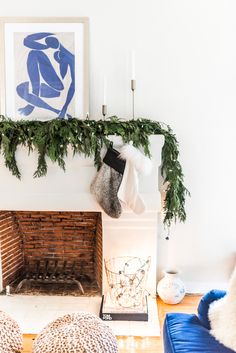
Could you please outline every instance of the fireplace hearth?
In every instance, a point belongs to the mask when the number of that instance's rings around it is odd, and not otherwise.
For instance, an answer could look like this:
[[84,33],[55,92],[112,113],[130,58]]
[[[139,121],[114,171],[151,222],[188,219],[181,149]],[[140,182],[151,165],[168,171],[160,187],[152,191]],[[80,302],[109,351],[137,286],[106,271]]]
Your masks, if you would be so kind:
[[33,294],[82,295],[87,296],[101,294],[102,284],[102,235],[101,212],[60,212],[16,211],[0,211],[0,228],[1,262],[3,282],[5,288],[8,284],[14,293]]

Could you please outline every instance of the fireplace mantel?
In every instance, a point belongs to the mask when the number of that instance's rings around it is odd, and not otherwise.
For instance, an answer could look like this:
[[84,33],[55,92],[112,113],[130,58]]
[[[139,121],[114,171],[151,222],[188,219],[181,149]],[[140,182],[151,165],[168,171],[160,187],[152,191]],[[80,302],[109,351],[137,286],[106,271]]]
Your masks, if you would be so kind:
[[[68,211],[100,211],[100,208],[93,198],[90,192],[90,184],[96,173],[96,168],[94,167],[93,158],[87,158],[77,155],[73,157],[72,153],[70,150],[66,160],[66,172],[60,169],[57,164],[48,161],[48,172],[45,177],[37,178],[33,178],[33,174],[36,168],[37,162],[37,152],[28,155],[27,148],[23,147],[17,151],[16,157],[22,176],[20,181],[10,173],[8,169],[4,167],[4,160],[2,156],[0,158],[0,193],[1,197],[0,210],[13,210]],[[155,167],[151,175],[147,177],[140,177],[140,191],[145,202],[148,210],[159,210],[160,206],[160,198],[158,188],[158,167],[161,162],[161,150],[164,140],[162,135],[150,136],[151,151]],[[121,137],[111,136],[110,139],[114,141],[114,146],[121,146]]]
[[[2,155],[0,158],[0,163],[1,167],[0,172],[0,210],[17,211],[102,211],[103,242],[103,254],[104,258],[120,256],[137,256],[144,257],[151,256],[151,264],[147,288],[151,294],[156,294],[157,238],[157,222],[158,218],[157,214],[161,206],[161,199],[158,185],[159,177],[158,169],[161,163],[161,152],[164,141],[163,135],[152,135],[150,138],[150,149],[154,166],[152,173],[148,176],[144,176],[140,177],[139,191],[146,205],[146,211],[141,215],[137,215],[125,208],[120,219],[113,219],[105,214],[96,202],[90,192],[90,184],[96,172],[92,158],[87,158],[77,155],[73,157],[70,151],[66,160],[66,171],[65,173],[55,164],[48,161],[48,176],[34,179],[32,176],[37,166],[37,152],[28,155],[27,148],[22,148],[17,151],[17,161],[23,178],[19,180],[15,177],[3,166],[4,162]],[[121,138],[116,136],[110,136],[115,148],[119,149],[122,144]],[[103,292],[105,292],[106,285],[106,281],[103,281]],[[0,288],[1,286],[1,268],[0,270]]]

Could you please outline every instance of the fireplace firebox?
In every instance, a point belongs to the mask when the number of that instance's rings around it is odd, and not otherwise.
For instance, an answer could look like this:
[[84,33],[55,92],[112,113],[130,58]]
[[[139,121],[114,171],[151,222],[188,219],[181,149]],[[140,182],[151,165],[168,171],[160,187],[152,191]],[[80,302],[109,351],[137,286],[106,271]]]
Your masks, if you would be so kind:
[[97,212],[29,211],[0,211],[0,238],[2,282],[4,289],[8,284],[14,292],[37,294],[49,294],[96,295],[101,292],[102,288],[103,257],[102,250],[102,228],[101,213]]

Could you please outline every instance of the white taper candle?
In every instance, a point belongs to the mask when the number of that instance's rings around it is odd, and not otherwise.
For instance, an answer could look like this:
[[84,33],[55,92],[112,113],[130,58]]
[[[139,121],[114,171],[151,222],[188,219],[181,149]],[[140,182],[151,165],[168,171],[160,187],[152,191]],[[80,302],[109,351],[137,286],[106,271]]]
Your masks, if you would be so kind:
[[136,73],[135,60],[135,54],[134,49],[131,54],[131,71],[132,69],[131,75],[131,79],[134,80],[135,80]]
[[104,76],[103,81],[103,105],[107,105],[107,81],[106,76]]

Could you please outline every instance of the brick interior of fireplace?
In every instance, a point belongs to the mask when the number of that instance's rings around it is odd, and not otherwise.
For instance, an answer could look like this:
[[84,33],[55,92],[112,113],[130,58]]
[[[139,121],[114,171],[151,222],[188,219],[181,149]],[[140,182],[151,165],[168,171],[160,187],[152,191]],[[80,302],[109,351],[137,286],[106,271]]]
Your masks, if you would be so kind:
[[[21,281],[27,278],[32,280],[25,282],[20,291],[24,293],[48,293],[81,295],[82,293],[74,283],[63,283],[63,276],[71,278],[71,274],[81,283],[84,289],[84,295],[93,295],[101,292],[102,284],[102,228],[101,213],[97,212],[58,212],[16,211],[0,211],[0,235],[1,257],[1,268],[3,288],[9,285],[15,290]],[[49,277],[55,278],[51,281],[47,281]],[[41,280],[37,284],[37,278]]]

